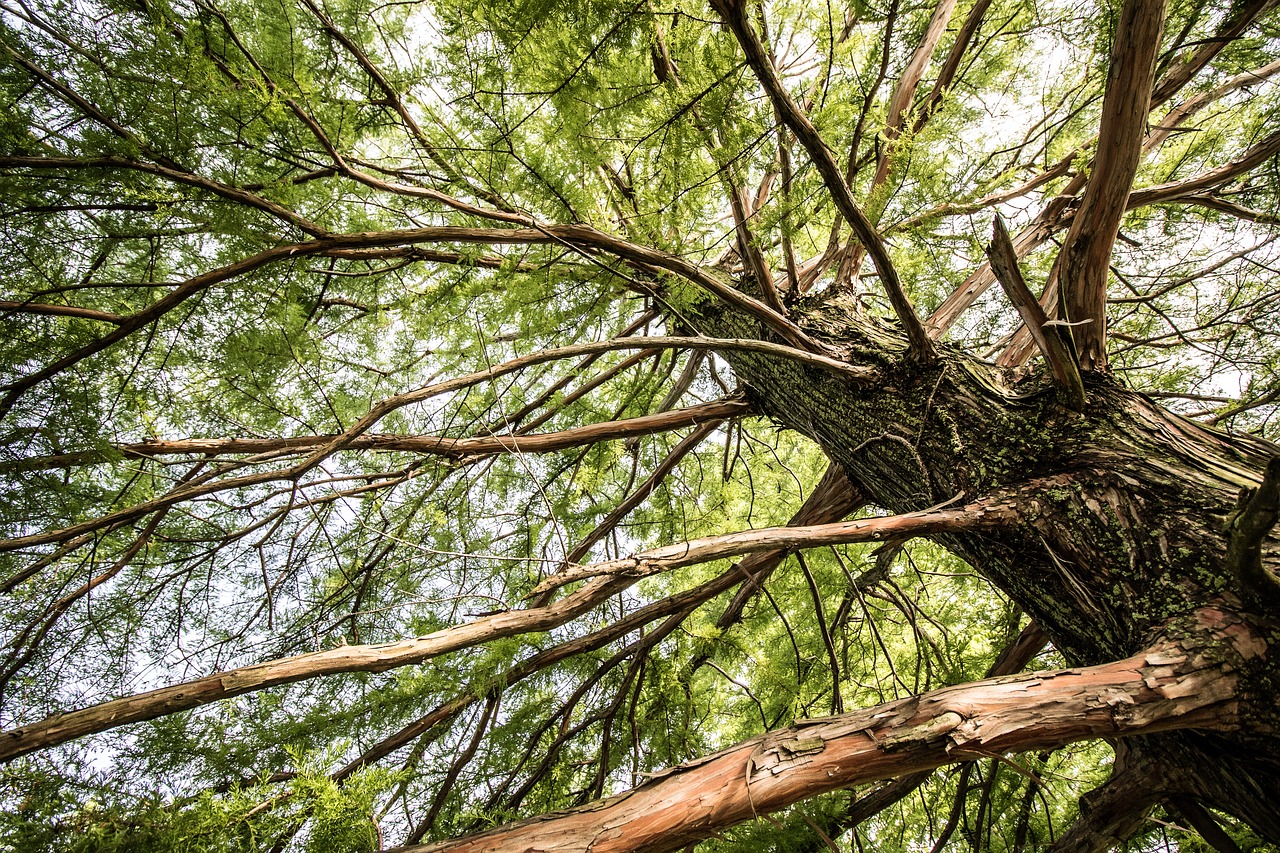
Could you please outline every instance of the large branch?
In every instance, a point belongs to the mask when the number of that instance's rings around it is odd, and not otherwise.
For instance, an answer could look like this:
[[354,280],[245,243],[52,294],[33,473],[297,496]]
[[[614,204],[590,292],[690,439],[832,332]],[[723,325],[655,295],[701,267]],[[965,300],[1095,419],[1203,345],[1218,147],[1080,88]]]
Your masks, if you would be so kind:
[[1072,324],[1081,367],[1086,370],[1106,369],[1106,289],[1112,252],[1140,159],[1165,11],[1164,0],[1126,0],[1117,23],[1101,117],[1097,154],[1084,196],[1059,258],[1059,275],[1065,319]]
[[544,580],[534,592],[541,593],[575,581],[599,577],[625,577],[638,578],[734,555],[776,550],[788,550],[936,535],[1002,527],[1017,521],[1018,514],[1013,501],[992,500],[974,503],[960,509],[935,509],[886,517],[806,526],[779,526],[705,537],[649,550],[627,557],[584,566],[573,566]]
[[0,762],[129,723],[153,719],[263,689],[334,674],[360,672],[380,672],[417,663],[445,654],[518,634],[550,630],[576,618],[626,588],[629,580],[608,579],[594,582],[545,607],[500,612],[423,636],[389,643],[346,646],[247,666],[50,717],[36,723],[0,732]]
[[[845,814],[836,815],[826,828],[828,835],[839,835],[846,829],[858,825],[910,795],[933,776],[935,769],[926,769],[897,778],[875,790],[851,801]],[[1031,621],[1015,639],[1005,647],[985,674],[986,678],[1017,674],[1043,649],[1049,640],[1036,621]]]
[[787,92],[754,28],[747,19],[747,4],[741,0],[712,0],[711,5],[733,32],[744,52],[746,59],[783,121],[808,153],[841,215],[846,219],[871,258],[895,312],[907,335],[911,356],[921,361],[931,361],[935,356],[934,347],[907,295],[881,237],[855,200],[832,153],[816,129]]
[[497,613],[421,637],[380,644],[353,645],[246,666],[59,715],[0,733],[0,762],[96,732],[197,707],[257,690],[340,673],[386,671],[505,637],[557,627],[581,615],[644,576],[740,554],[991,528],[1009,523],[1017,516],[1011,504],[995,502],[954,510],[942,510],[827,525],[770,528],[701,539],[647,551],[628,558],[572,568],[539,585],[536,595],[574,580],[595,578],[565,598],[540,606]]
[[1167,641],[1131,658],[1098,666],[991,679],[944,689],[839,716],[814,720],[748,740],[716,754],[679,766],[624,794],[567,812],[555,813],[474,836],[425,847],[401,848],[426,853],[503,853],[521,851],[616,853],[673,851],[715,834],[720,830],[832,790],[932,768],[957,761],[1017,751],[1055,748],[1077,740],[1115,737],[1193,727],[1228,730],[1236,725],[1235,702],[1236,676]]

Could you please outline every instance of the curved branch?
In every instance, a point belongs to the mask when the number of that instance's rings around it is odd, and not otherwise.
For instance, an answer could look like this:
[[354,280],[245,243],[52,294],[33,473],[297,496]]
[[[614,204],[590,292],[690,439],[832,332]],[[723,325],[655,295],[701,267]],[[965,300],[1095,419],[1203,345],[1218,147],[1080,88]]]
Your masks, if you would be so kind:
[[[720,299],[754,317],[803,352],[812,353],[811,361],[829,366],[842,364],[821,354],[826,348],[803,332],[797,325],[752,297],[733,288],[708,271],[684,259],[633,243],[582,224],[509,229],[444,226],[331,235],[310,241],[277,246],[187,280],[149,306],[123,319],[116,330],[3,387],[7,393],[0,402],[0,419],[6,416],[23,393],[46,379],[106,349],[153,322],[197,294],[221,282],[232,280],[278,261],[351,250],[450,242],[473,244],[514,245],[557,243],[588,253],[606,252],[626,261],[676,274],[698,285]],[[850,371],[849,365],[835,368]]]
[[99,321],[119,325],[124,322],[124,318],[118,315],[99,310],[66,305],[44,304],[20,301],[0,300],[0,314],[29,314],[49,316],[58,316]]
[[347,646],[250,665],[47,718],[42,721],[0,732],[0,763],[94,733],[198,707],[267,688],[335,674],[359,672],[380,672],[421,662],[454,651],[524,633],[550,630],[578,617],[627,587],[631,581],[608,579],[588,584],[569,596],[541,608],[500,612],[420,637],[389,643]]
[[1054,748],[1073,741],[1193,727],[1229,728],[1234,725],[1235,677],[1215,667],[1199,668],[1173,643],[1167,642],[1132,658],[1099,666],[992,679],[943,689],[840,716],[811,721],[750,739],[713,755],[681,765],[624,794],[574,810],[552,814],[466,838],[411,850],[423,853],[469,853],[529,850],[605,853],[674,851],[732,825],[778,810],[807,797],[859,783],[941,766],[957,760],[1017,751]]

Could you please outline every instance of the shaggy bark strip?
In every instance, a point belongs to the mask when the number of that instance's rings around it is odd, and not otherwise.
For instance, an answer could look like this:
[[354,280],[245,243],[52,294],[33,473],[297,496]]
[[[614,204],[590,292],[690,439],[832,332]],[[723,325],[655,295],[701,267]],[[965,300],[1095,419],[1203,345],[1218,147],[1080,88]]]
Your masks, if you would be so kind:
[[[853,785],[938,767],[955,761],[1058,746],[1083,739],[1141,734],[1193,727],[1228,730],[1236,725],[1235,676],[1224,666],[1167,640],[1122,662],[991,679],[943,689],[840,716],[811,720],[743,742],[717,754],[679,766],[624,794],[573,810],[552,814],[476,836],[424,847],[400,848],[403,853],[515,853],[585,851],[607,853],[674,851],[738,823],[782,809],[804,798]],[[1258,653],[1248,642],[1236,648],[1243,657]]]

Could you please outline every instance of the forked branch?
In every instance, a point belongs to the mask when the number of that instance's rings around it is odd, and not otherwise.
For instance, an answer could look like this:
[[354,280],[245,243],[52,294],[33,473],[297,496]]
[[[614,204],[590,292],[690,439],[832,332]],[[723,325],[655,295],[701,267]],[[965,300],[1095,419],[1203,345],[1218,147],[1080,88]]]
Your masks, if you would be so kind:
[[747,4],[741,0],[712,0],[712,6],[730,28],[742,47],[746,59],[783,121],[808,153],[841,215],[846,219],[871,258],[895,312],[908,338],[911,356],[918,361],[932,361],[935,357],[935,349],[908,297],[881,237],[855,200],[831,151],[822,139],[818,131],[787,92],[755,30],[747,18]]

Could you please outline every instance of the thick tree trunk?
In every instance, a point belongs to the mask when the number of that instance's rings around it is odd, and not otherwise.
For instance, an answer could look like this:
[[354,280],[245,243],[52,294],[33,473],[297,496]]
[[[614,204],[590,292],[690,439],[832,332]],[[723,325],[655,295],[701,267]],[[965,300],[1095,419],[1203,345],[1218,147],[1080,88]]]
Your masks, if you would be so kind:
[[677,850],[735,824],[775,811],[807,797],[860,783],[934,768],[954,761],[1057,746],[1081,739],[1147,733],[1189,727],[1231,732],[1238,724],[1237,683],[1242,666],[1260,655],[1264,646],[1247,626],[1220,610],[1206,609],[1179,631],[1179,639],[1165,638],[1149,650],[1122,661],[1099,666],[997,678],[949,688],[839,716],[812,720],[738,744],[717,754],[677,767],[622,795],[575,810],[548,815],[491,832],[430,846],[402,850],[469,853],[590,851],[594,853]]
[[[1276,448],[1266,442],[1216,433],[1173,415],[1104,378],[1090,378],[1083,412],[1062,406],[1049,383],[1011,385],[991,366],[945,350],[934,364],[911,360],[905,339],[836,300],[814,300],[796,315],[806,333],[883,377],[870,386],[767,354],[725,352],[758,410],[816,440],[872,501],[898,514],[1007,498],[1020,515],[1007,525],[928,534],[973,564],[1032,615],[1077,669],[982,681],[774,732],[682,766],[612,799],[420,850],[463,851],[673,851],[725,828],[824,792],[982,756],[1047,748],[1086,738],[1133,736],[1129,766],[1160,767],[1160,797],[1185,795],[1235,813],[1266,837],[1280,838],[1273,805],[1279,795],[1277,673],[1270,649],[1278,641],[1277,619],[1230,568],[1225,523],[1242,488],[1255,486]],[[1102,805],[1062,842],[1073,849],[1099,849],[1130,830],[1156,798],[1130,802],[1109,793],[1094,798]],[[712,308],[688,315],[704,334],[742,338],[766,333],[753,318]],[[1268,550],[1252,541],[1265,578],[1273,569]]]
[[[1022,517],[1007,527],[932,537],[973,565],[1038,621],[1072,665],[1096,665],[1129,657],[1207,604],[1230,613],[1255,632],[1261,652],[1244,665],[1239,679],[1240,727],[1210,744],[1194,735],[1152,738],[1140,747],[1183,757],[1185,790],[1232,812],[1271,839],[1280,840],[1280,829],[1266,801],[1280,793],[1280,670],[1266,649],[1280,642],[1280,610],[1275,599],[1276,540],[1258,533],[1248,546],[1255,562],[1247,572],[1228,547],[1227,519],[1233,519],[1242,490],[1257,487],[1278,448],[1251,436],[1228,436],[1169,413],[1104,376],[1086,379],[1087,402],[1080,413],[1062,405],[1047,376],[1015,383],[992,365],[943,349],[936,364],[922,366],[907,358],[907,341],[839,298],[818,298],[793,315],[810,336],[840,349],[851,363],[874,367],[884,379],[858,388],[798,365],[742,353],[726,353],[758,410],[816,440],[875,503],[897,513],[1000,496],[1013,497]],[[758,335],[736,315],[710,308],[693,320],[705,334]],[[1273,497],[1265,488],[1251,504],[1265,504],[1252,519],[1254,529],[1274,523]],[[1225,771],[1209,774],[1199,767],[1208,754]],[[1244,535],[1234,534],[1233,552],[1241,549]]]

